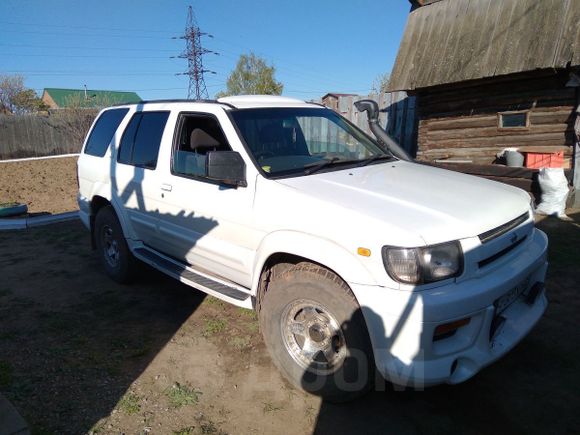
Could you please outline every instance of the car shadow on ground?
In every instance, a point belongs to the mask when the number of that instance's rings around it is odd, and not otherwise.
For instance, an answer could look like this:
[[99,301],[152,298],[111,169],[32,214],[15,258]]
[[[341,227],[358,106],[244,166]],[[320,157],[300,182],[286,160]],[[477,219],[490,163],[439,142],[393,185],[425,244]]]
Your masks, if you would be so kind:
[[[123,286],[115,283],[105,276],[95,254],[91,251],[87,232],[80,229],[81,223],[72,222],[24,232],[0,234],[0,263],[2,272],[0,282],[0,388],[24,413],[34,432],[81,433],[89,432],[100,419],[109,415],[119,404],[126,407],[137,406],[126,394],[127,390],[203,301],[205,295],[145,266],[141,267],[136,286]],[[79,234],[86,234],[87,240],[78,241]]]

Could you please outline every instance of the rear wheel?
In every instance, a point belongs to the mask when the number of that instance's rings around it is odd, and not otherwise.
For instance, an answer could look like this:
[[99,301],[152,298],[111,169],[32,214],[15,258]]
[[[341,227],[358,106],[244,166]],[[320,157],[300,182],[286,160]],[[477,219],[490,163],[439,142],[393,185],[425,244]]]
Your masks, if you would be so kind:
[[130,251],[126,242],[122,229],[115,212],[112,206],[107,206],[100,209],[95,219],[95,237],[96,247],[102,264],[107,274],[114,280],[120,283],[129,283],[133,278],[135,274],[136,264],[136,260]]
[[374,382],[374,363],[372,349],[363,316],[354,296],[346,284],[337,275],[326,269],[310,263],[301,263],[290,268],[272,281],[261,302],[260,321],[265,341],[274,362],[282,372],[294,385],[330,401],[345,401],[353,399],[367,392]]

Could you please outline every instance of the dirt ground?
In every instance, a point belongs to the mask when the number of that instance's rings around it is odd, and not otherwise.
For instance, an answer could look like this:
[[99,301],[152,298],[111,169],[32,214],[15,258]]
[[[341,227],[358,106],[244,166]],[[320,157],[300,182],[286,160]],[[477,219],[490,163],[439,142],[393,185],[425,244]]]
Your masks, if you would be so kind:
[[60,213],[79,209],[76,200],[77,191],[76,168],[77,156],[66,158],[56,158],[18,162],[0,162],[0,203],[17,202],[27,204],[30,213]]
[[89,246],[88,234],[78,221],[28,230],[0,233],[0,389],[32,426],[33,433],[175,434],[432,433],[573,433],[580,427],[578,387],[580,383],[580,299],[577,292],[580,275],[580,213],[575,213],[573,223],[548,218],[539,224],[550,236],[550,268],[547,286],[551,303],[545,317],[530,335],[509,354],[462,385],[429,388],[424,391],[396,391],[389,385],[353,403],[333,406],[292,388],[279,375],[267,355],[254,313],[215,300],[145,267],[138,282],[130,286],[117,285],[105,276]]

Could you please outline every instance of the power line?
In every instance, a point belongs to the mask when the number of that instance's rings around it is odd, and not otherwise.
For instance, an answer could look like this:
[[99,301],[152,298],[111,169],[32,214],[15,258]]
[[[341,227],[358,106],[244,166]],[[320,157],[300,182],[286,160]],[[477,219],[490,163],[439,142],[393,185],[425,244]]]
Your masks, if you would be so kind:
[[188,60],[188,71],[183,73],[178,73],[175,75],[185,75],[189,76],[188,98],[203,99],[208,99],[208,94],[204,78],[205,73],[217,74],[213,71],[204,69],[203,64],[203,55],[209,53],[218,54],[216,52],[203,48],[201,44],[201,36],[207,36],[213,38],[213,36],[200,30],[195,17],[191,4],[188,8],[188,15],[186,24],[185,35],[178,37],[174,37],[174,39],[184,39],[186,42],[186,50],[176,57]]
[[74,58],[104,58],[127,59],[163,59],[167,60],[169,58],[165,56],[144,56],[108,55],[81,55],[59,54],[35,54],[13,53],[3,53],[2,56],[25,57],[51,57]]
[[98,47],[76,46],[66,46],[58,45],[60,46],[48,45],[19,44],[10,44],[0,43],[0,46],[19,47],[40,48],[63,49],[68,49],[91,50],[100,50],[123,51],[142,51],[151,52],[155,51],[164,52],[174,52],[174,49],[166,49],[134,48],[129,48],[107,47]]
[[[82,33],[60,32],[42,32],[36,31],[14,30],[2,30],[2,33],[32,34],[44,35],[59,36],[87,36],[103,38],[105,37],[120,38],[132,38],[149,39],[153,39],[160,40],[159,36],[130,35],[115,35],[107,33],[108,34],[88,33]],[[167,39],[171,39],[169,36]]]
[[147,33],[164,33],[169,35],[169,32],[160,30],[147,29],[125,28],[116,28],[100,27],[82,26],[60,25],[41,23],[32,23],[10,22],[6,22],[0,21],[0,24],[16,25],[31,26],[36,28],[39,27],[62,28],[66,29],[93,30],[115,31],[128,32],[133,32],[135,31]]

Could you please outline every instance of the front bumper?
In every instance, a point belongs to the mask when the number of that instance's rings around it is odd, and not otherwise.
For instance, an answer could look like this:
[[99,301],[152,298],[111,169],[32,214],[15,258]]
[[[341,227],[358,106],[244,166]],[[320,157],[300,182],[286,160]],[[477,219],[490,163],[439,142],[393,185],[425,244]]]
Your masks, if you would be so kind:
[[[536,283],[544,283],[547,269],[547,239],[544,233],[536,229],[526,247],[487,274],[470,279],[423,291],[406,291],[349,283],[362,309],[373,346],[375,360],[378,371],[387,379],[396,384],[418,388],[434,384],[463,382],[506,353],[525,337],[542,316],[547,306],[547,298],[543,289],[531,304],[525,300],[525,293]],[[527,289],[500,314],[505,319],[500,327],[492,331],[492,323],[496,315],[495,301],[523,283],[527,283]],[[465,318],[471,319],[468,324],[458,329],[452,336],[434,341],[434,334],[437,326]]]

